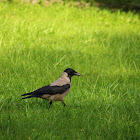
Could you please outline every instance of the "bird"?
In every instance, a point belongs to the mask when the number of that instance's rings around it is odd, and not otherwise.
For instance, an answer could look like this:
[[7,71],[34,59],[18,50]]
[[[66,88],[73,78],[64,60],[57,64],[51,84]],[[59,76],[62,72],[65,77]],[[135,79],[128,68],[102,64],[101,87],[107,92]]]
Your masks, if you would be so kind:
[[64,107],[65,106],[66,106],[64,99],[66,95],[70,92],[71,86],[71,80],[72,76],[77,75],[77,76],[81,76],[82,75],[71,68],[67,68],[62,74],[60,78],[50,84],[46,86],[44,86],[36,90],[29,93],[27,93],[20,96],[27,96],[22,98],[23,99],[31,98],[35,97],[40,98],[47,100],[49,100],[49,105],[50,103],[49,108],[50,108],[53,102],[56,101],[61,101]]

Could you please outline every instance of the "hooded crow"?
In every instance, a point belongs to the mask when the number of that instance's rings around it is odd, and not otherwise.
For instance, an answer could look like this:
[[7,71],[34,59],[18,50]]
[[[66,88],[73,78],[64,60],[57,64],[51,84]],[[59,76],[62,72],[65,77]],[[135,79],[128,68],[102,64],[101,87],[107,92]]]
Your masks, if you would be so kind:
[[81,76],[81,74],[70,68],[67,68],[62,74],[62,76],[60,78],[49,85],[43,87],[36,90],[32,92],[21,95],[22,96],[27,96],[21,99],[25,99],[35,97],[42,98],[50,101],[50,106],[51,106],[53,101],[61,101],[64,106],[66,106],[66,105],[64,101],[65,96],[69,93],[71,86],[71,77],[75,75],[80,76]]

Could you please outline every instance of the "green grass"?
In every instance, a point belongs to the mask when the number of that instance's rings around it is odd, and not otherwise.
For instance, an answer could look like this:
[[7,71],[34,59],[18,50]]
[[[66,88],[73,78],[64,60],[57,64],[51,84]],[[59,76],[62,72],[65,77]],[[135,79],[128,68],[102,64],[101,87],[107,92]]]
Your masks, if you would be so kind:
[[[13,4],[9,5],[0,3],[0,140],[39,140],[56,139],[60,140],[64,139],[69,140],[73,139],[86,140],[140,140],[140,49],[140,15],[130,12],[126,13],[120,11],[112,12],[108,10],[103,10],[93,7],[86,9],[81,9],[66,5],[54,5],[47,7],[36,5],[17,5]],[[21,100],[21,94],[32,91],[45,85],[49,84],[60,77],[62,72],[68,67],[73,68],[84,76],[72,78],[72,86],[71,91],[66,97],[66,104],[71,106],[63,107],[60,102],[55,102],[49,111],[49,102],[41,99],[35,99]]]

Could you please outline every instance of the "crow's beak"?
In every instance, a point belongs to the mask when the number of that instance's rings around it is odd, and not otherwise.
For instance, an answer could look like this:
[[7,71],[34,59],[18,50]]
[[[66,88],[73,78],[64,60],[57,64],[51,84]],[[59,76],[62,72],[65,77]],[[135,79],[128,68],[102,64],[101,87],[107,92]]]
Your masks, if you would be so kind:
[[81,76],[83,76],[79,73],[77,72],[73,75]]

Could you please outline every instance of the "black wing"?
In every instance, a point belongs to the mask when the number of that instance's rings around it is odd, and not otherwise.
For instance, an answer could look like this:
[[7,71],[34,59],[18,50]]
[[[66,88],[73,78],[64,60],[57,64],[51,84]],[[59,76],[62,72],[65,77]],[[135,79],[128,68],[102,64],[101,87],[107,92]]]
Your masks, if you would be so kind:
[[62,94],[67,91],[70,87],[70,84],[65,84],[67,85],[59,86],[49,86],[51,85],[45,86],[43,87],[38,89],[38,90],[31,92],[30,96],[31,95],[41,95],[46,94],[53,95],[58,94]]

